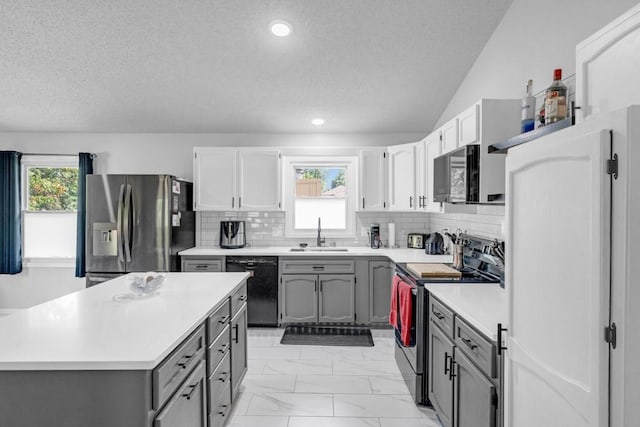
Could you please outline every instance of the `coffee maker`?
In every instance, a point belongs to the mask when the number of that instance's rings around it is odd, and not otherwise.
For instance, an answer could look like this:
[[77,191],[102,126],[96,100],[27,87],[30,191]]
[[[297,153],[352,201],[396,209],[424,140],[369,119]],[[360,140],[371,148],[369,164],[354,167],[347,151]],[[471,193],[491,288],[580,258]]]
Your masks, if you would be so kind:
[[244,221],[220,221],[220,237],[219,244],[221,248],[228,249],[242,248],[246,246],[245,223]]
[[380,239],[380,225],[378,224],[371,224],[370,229],[369,235],[370,237],[370,247],[376,249],[382,247],[382,243]]

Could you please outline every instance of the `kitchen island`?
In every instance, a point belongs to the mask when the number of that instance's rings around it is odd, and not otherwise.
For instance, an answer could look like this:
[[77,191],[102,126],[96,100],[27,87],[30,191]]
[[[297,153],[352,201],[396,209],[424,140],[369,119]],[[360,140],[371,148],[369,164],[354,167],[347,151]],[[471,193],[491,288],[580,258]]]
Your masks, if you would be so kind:
[[[246,370],[246,273],[167,273],[163,286],[156,295],[139,299],[131,298],[128,275],[45,303],[0,319],[0,417],[2,425],[46,426],[205,426],[207,418],[217,419],[228,415],[233,395]],[[227,383],[220,391],[217,383]],[[218,401],[222,402],[220,408],[214,407]]]

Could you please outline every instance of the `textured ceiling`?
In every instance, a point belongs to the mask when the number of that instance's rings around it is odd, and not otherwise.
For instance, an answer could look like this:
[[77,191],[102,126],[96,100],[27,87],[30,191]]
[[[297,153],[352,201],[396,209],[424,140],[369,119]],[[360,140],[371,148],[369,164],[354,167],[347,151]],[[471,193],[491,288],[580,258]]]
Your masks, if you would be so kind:
[[[512,0],[179,0],[1,0],[0,5],[0,131],[163,132],[245,132],[254,133],[361,132],[370,133],[429,132],[509,6]],[[293,36],[277,39],[268,32],[268,24],[278,18],[293,23]],[[321,129],[312,126],[309,119],[324,116],[328,121]]]

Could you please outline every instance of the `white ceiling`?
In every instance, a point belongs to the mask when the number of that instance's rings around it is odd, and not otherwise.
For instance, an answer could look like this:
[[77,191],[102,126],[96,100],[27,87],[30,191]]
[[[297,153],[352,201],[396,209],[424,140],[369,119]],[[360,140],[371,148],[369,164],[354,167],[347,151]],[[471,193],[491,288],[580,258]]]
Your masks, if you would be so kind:
[[[0,131],[160,132],[285,133],[331,132],[386,133],[430,131],[513,0],[108,0],[70,0],[66,1],[4,0],[0,2]],[[278,18],[293,23],[293,36],[277,39],[268,32],[268,24]],[[318,129],[309,122],[314,116],[326,117],[327,123]]]

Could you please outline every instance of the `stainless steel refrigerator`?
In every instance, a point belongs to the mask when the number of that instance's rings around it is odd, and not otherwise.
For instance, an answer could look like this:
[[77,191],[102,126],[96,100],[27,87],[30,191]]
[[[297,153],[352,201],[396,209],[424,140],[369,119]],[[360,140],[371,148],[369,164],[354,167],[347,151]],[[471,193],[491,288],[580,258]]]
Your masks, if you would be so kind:
[[126,273],[135,272],[157,271],[164,272],[180,270],[177,252],[195,246],[195,214],[192,209],[193,184],[168,175],[88,175],[87,180],[86,262],[86,287],[92,286]]

